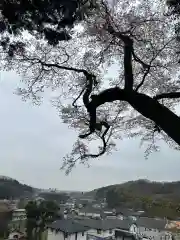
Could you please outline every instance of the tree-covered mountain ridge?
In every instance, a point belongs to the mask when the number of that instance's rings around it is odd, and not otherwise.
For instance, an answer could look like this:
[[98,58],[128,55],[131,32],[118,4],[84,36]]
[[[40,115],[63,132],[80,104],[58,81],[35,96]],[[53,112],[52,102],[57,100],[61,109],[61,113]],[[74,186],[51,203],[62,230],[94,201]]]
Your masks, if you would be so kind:
[[0,179],[0,199],[14,199],[31,195],[34,191],[36,189],[30,186],[22,183],[21,183],[15,179],[11,178],[12,177],[2,176],[1,174]]
[[152,181],[144,179],[139,179],[139,180],[124,182],[126,183],[111,185],[107,186],[96,189],[86,194],[91,195],[93,195],[98,199],[106,198],[108,193],[113,192],[117,193],[119,195],[123,196],[127,198],[134,197],[148,197],[154,199],[152,200],[164,199],[169,200],[176,201],[180,200],[180,181],[164,182],[166,181],[162,182]]
[[69,197],[69,196],[66,192],[54,190],[52,189],[42,189],[36,188],[26,184],[24,184],[10,177],[4,176],[0,176],[0,199],[11,199],[28,198],[41,197],[47,200],[53,201],[57,201],[66,202]]

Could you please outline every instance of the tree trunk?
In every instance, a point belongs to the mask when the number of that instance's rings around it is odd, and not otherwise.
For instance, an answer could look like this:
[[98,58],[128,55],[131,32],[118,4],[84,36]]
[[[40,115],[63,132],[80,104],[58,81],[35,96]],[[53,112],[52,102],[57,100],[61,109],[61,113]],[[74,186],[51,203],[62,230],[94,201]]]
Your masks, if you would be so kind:
[[170,137],[179,145],[180,145],[180,118],[170,110],[168,108],[161,104],[156,100],[144,94],[134,92],[129,95],[128,100],[129,104],[136,110],[140,113],[147,118],[152,120],[153,121]]
[[152,98],[147,95],[133,91],[126,91],[126,90],[116,87],[114,88],[110,88],[103,91],[97,95],[94,95],[89,105],[90,122],[96,121],[96,109],[100,106],[107,102],[112,102],[118,100],[123,101],[127,101],[131,106],[145,117],[152,120],[153,121],[170,137],[179,145],[180,145],[180,118],[170,110],[168,108],[161,104],[156,100]]

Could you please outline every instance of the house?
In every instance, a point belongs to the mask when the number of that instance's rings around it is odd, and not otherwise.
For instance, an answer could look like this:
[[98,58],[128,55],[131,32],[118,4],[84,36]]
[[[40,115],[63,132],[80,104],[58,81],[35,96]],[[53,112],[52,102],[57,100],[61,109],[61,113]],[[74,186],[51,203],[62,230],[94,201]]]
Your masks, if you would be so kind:
[[103,219],[117,219],[116,213],[115,209],[110,209],[104,208],[103,210],[102,208],[101,217]]
[[78,220],[82,220],[89,219],[89,217],[85,216],[81,216],[73,214],[67,214],[66,220],[67,219],[71,219]]
[[91,206],[94,208],[100,209],[102,207],[100,203],[95,203]]
[[79,209],[78,214],[80,216],[85,216],[91,218],[99,218],[100,220],[101,216],[101,209],[98,209],[90,207],[87,207]]
[[102,201],[96,200],[94,200],[93,204],[92,202],[92,207],[95,208],[105,208],[107,205],[108,204]]
[[138,238],[132,233],[131,233],[128,231],[118,229],[116,230],[115,231],[115,239],[118,240],[138,240]]
[[87,234],[91,234],[89,235],[103,238],[109,238],[114,236],[115,232],[116,229],[127,230],[125,231],[130,231],[131,226],[131,222],[127,220],[113,220],[115,219],[107,220],[101,220],[88,219],[86,220],[82,220],[77,222],[85,226],[89,227]]
[[12,221],[21,220],[26,220],[27,216],[26,218],[26,210],[24,209],[15,209],[13,212],[12,217]]
[[9,225],[9,228],[12,230],[19,229],[17,230],[24,231],[26,225],[26,221],[27,217],[26,214],[26,210],[24,209],[15,209],[12,213],[12,219]]
[[130,218],[128,219],[135,221],[137,220],[137,216],[140,214],[136,212],[131,209],[121,208],[117,208],[115,209],[117,218],[122,219]]
[[128,239],[132,240],[136,239],[149,240],[173,240],[172,234],[167,226],[167,221],[163,219],[155,219],[140,217],[142,218],[138,218],[136,222],[126,219],[122,220],[116,219],[103,219],[105,220],[99,219],[100,220],[92,219],[70,219],[58,220],[51,224],[48,228],[47,240],[65,240],[66,237],[71,238],[71,240],[81,240],[110,239],[114,238],[120,240]]
[[172,240],[172,235],[168,229],[166,229],[167,224],[167,220],[163,219],[150,218],[146,217],[139,217],[136,222],[132,224],[131,228],[131,232],[138,236],[142,237],[144,239],[163,240]]
[[88,239],[101,238],[105,239],[106,238],[110,238],[114,237],[116,228],[117,229],[121,229],[122,230],[129,231],[130,233],[130,229],[131,223],[125,220],[121,221],[122,220],[103,220],[87,219],[79,220],[69,219],[63,220],[58,220],[52,223],[52,224],[48,226],[47,240],[65,240],[65,238],[68,238],[72,240],[84,240]]
[[70,209],[75,208],[75,202],[74,201],[70,199],[71,200],[69,200],[65,203],[65,207]]
[[94,203],[96,200],[95,201],[94,196],[85,196],[87,197],[83,196],[85,197],[81,198],[81,200],[86,201],[89,203]]
[[62,220],[58,220],[54,222],[50,225],[48,226],[47,235],[47,240],[64,240],[68,238],[68,239],[75,240],[86,240],[86,234],[89,229],[89,227],[83,225],[78,223],[71,219]]

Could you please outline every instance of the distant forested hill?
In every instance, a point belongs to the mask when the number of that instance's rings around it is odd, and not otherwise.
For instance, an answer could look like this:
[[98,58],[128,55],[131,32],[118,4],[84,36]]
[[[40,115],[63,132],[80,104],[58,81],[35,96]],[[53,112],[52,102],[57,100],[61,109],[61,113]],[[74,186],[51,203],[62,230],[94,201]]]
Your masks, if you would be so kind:
[[67,203],[65,202],[69,199],[69,195],[65,193],[55,192],[41,192],[43,193],[39,193],[38,196],[44,198],[45,200],[52,201],[56,201],[60,203]]
[[136,181],[131,181],[121,184],[113,185],[99,188],[85,194],[91,194],[95,198],[101,200],[105,198],[110,208],[119,207],[123,207],[144,210],[148,216],[152,216],[167,217],[171,218],[180,217],[180,181],[174,182],[154,182],[146,180],[141,179]]
[[155,200],[160,198],[164,198],[170,200],[176,200],[174,199],[180,200],[180,181],[174,182],[158,182],[140,179],[140,180],[135,181],[131,181],[120,184],[108,186],[97,189],[96,189],[91,193],[95,194],[96,198],[103,198],[107,196],[107,192],[112,191],[114,191],[122,195],[124,194],[131,195],[138,197],[139,196],[146,197],[150,197],[154,199]]
[[32,187],[28,186],[29,185],[22,184],[16,180],[8,177],[0,176],[0,199],[13,199],[26,196],[32,195],[34,190]]

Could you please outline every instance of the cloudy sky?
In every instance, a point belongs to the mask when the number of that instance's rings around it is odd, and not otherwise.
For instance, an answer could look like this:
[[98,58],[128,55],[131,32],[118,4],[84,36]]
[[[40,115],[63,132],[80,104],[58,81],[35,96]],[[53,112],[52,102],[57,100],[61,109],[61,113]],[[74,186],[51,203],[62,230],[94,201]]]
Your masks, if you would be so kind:
[[51,105],[48,98],[44,99],[44,103],[40,106],[34,106],[29,102],[22,102],[21,98],[13,93],[19,83],[19,79],[15,74],[9,73],[1,73],[0,78],[0,114],[1,118],[0,131],[0,158],[1,162],[0,175],[5,175],[16,179],[24,183],[29,184],[35,187],[46,188],[56,188],[62,190],[90,190],[104,185],[120,183],[128,180],[132,180],[140,178],[144,178],[152,180],[159,180],[163,181],[180,180],[179,169],[180,171],[180,153],[171,149],[167,146],[163,145],[160,153],[156,153],[151,155],[148,160],[144,160],[144,149],[139,148],[139,141],[135,140],[126,140],[119,142],[119,151],[107,157],[102,157],[100,161],[92,160],[90,169],[84,166],[77,166],[68,177],[60,169],[62,158],[66,153],[70,152],[72,144],[76,138],[76,134],[72,130],[68,129],[67,125],[62,124],[55,109]]

